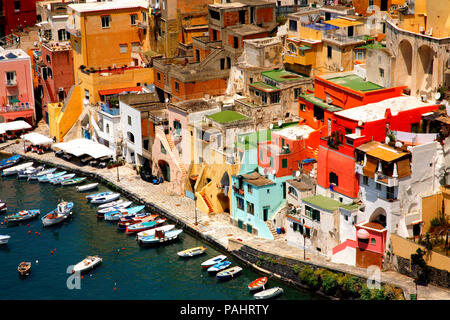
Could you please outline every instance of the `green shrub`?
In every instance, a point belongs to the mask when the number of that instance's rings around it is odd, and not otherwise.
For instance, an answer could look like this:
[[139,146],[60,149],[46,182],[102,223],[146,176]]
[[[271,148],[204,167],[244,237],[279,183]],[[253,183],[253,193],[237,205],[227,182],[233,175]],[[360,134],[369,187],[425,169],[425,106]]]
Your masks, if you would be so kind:
[[300,270],[300,268],[297,264],[293,266],[293,270],[295,274],[298,274]]
[[343,294],[343,295],[348,296],[355,297],[359,295],[361,290],[362,285],[360,281],[357,277],[354,276],[349,274],[345,274],[338,277],[337,281],[340,289]]
[[314,269],[313,269],[308,266],[305,266],[299,275],[300,279],[311,289],[316,291],[319,287],[319,278],[315,273]]
[[325,294],[329,295],[333,295],[336,293],[337,289],[339,286],[337,281],[338,277],[335,273],[329,271],[325,271],[327,272],[322,273],[321,278],[322,288]]

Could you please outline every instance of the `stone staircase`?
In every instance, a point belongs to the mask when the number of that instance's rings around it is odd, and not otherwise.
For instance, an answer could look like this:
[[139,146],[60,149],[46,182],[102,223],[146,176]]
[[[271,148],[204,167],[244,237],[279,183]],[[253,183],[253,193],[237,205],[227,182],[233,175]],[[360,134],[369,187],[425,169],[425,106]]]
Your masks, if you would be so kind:
[[272,220],[271,222],[270,220],[265,222],[268,227],[274,238],[274,240],[276,240],[281,239],[282,235],[277,233],[275,227],[273,225]]
[[205,191],[203,191],[199,192],[199,193],[203,199],[208,208],[208,212],[209,214],[214,212],[213,208],[207,197],[204,192]]
[[[182,173],[182,179],[186,179],[184,178],[188,175],[187,174],[186,170],[179,157],[174,157]],[[166,138],[170,147],[171,151],[174,151],[175,147],[175,145],[171,137],[170,138],[170,134],[166,134]]]

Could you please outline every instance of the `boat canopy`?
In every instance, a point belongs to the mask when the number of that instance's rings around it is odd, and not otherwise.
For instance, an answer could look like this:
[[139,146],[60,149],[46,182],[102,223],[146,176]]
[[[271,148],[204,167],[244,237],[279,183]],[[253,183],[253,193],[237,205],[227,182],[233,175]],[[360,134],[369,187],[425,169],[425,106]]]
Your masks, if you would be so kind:
[[21,136],[21,137],[24,141],[28,141],[33,145],[51,145],[53,142],[54,141],[50,138],[39,133],[33,132],[26,134]]
[[110,149],[104,145],[96,142],[92,140],[82,138],[80,139],[76,139],[68,141],[69,142],[64,142],[53,144],[53,148],[54,147],[78,157],[85,154],[97,159],[107,156],[113,156],[114,152]]

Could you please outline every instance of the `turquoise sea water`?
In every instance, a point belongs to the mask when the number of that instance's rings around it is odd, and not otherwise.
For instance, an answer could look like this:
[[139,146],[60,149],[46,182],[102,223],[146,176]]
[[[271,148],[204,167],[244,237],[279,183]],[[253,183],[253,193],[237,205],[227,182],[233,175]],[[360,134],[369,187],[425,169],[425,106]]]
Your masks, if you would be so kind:
[[[44,228],[39,218],[14,226],[0,225],[0,233],[12,236],[7,246],[0,246],[0,300],[19,299],[59,299],[63,300],[82,299],[121,299],[190,300],[203,299],[212,300],[253,299],[247,289],[247,284],[262,275],[243,266],[238,260],[231,258],[233,265],[241,265],[244,269],[241,275],[229,281],[220,281],[199,267],[202,262],[221,253],[209,245],[185,232],[182,233],[180,241],[160,247],[140,247],[133,236],[129,236],[117,230],[116,224],[96,219],[96,206],[86,201],[85,195],[108,190],[104,185],[95,190],[79,193],[74,186],[61,187],[35,181],[20,180],[15,177],[5,177],[0,182],[0,199],[7,203],[8,212],[0,214],[0,219],[4,222],[4,216],[25,209],[41,209],[41,217],[55,208],[60,199],[74,202],[73,216],[63,223]],[[72,274],[66,273],[68,266],[76,264],[87,256],[97,254],[103,258],[103,265],[82,276],[80,289],[68,289],[67,280]],[[282,286],[285,293],[277,299],[303,300],[318,299],[308,293],[297,290],[271,278],[267,287]],[[207,246],[207,253],[193,258],[183,259],[177,256],[178,251],[200,245]],[[17,265],[22,261],[32,261],[32,270],[29,277],[21,279],[17,271]]]

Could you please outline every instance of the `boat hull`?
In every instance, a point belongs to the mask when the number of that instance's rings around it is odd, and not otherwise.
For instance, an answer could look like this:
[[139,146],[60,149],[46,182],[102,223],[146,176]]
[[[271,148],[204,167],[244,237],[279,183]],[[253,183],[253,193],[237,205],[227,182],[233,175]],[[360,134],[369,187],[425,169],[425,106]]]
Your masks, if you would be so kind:
[[213,266],[226,260],[228,258],[224,255],[219,255],[219,256],[212,258],[206,261],[201,264],[202,269],[207,269]]
[[94,204],[101,204],[113,201],[118,199],[121,196],[118,192],[117,194],[105,196],[97,197],[98,198],[93,198],[90,202]]
[[157,246],[165,244],[171,243],[179,239],[179,236],[182,232],[182,230],[174,230],[174,231],[167,232],[163,238],[158,238],[152,237],[154,238],[148,238],[144,237],[140,239],[139,240],[139,244],[142,246]]
[[255,299],[268,299],[273,298],[283,293],[283,289],[278,287],[269,289],[259,292],[254,295]]
[[0,235],[0,245],[4,245],[9,243],[8,242],[10,238],[10,236],[8,235]]
[[98,183],[94,183],[90,184],[81,186],[78,186],[76,187],[78,192],[81,192],[90,190],[94,189],[98,187]]
[[95,260],[90,263],[87,266],[84,262],[85,260],[82,261],[75,265],[73,269],[74,272],[78,272],[81,273],[86,272],[93,269],[97,266],[102,263],[103,259],[99,257],[95,257]]

